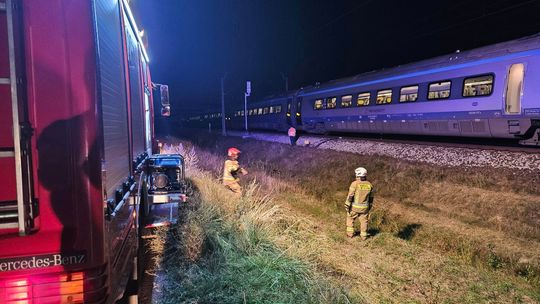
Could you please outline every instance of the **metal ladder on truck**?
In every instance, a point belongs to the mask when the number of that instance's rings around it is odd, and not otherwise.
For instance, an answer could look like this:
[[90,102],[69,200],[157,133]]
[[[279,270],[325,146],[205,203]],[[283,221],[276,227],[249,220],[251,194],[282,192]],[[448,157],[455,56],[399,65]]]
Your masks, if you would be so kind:
[[[0,232],[7,230],[17,232],[21,235],[29,235],[34,225],[35,209],[32,185],[32,170],[30,142],[31,131],[25,115],[26,111],[21,101],[18,85],[22,84],[22,78],[16,68],[17,63],[16,52],[16,43],[18,38],[15,31],[16,17],[15,12],[19,4],[18,0],[0,0],[0,53],[2,65],[0,69],[0,119],[0,166],[0,225]],[[3,63],[9,62],[8,67]]]

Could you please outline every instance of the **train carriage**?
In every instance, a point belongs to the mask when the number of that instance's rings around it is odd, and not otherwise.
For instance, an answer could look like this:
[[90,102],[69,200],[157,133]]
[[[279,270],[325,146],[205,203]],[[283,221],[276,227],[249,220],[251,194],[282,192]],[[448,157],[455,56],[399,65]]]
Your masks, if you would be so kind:
[[[276,99],[272,97],[249,104],[248,117],[248,129],[274,130],[279,131],[290,125],[309,133],[345,132],[350,133],[401,134],[439,136],[514,139],[524,145],[540,145],[540,91],[537,86],[540,81],[540,34],[533,36],[467,51],[452,54],[384,70],[375,71],[298,90]],[[239,129],[239,119],[243,111],[238,109],[233,115],[231,127]],[[280,116],[270,112],[270,107],[274,102],[286,110]]]
[[540,121],[540,93],[536,85],[540,80],[540,35],[465,52],[461,52],[387,70],[368,73],[301,91],[298,95],[306,101],[302,104],[304,130],[308,132],[337,132],[426,135],[518,139],[523,144],[538,145]]

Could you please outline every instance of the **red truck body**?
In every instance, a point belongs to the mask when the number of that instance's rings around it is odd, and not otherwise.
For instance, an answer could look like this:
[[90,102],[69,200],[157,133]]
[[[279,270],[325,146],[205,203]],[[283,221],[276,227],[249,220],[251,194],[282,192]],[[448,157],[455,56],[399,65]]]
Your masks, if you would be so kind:
[[152,88],[146,52],[127,3],[119,0],[0,0],[0,298],[0,303],[94,303],[113,302],[122,295],[137,248],[137,168],[151,153],[153,133],[152,122]]

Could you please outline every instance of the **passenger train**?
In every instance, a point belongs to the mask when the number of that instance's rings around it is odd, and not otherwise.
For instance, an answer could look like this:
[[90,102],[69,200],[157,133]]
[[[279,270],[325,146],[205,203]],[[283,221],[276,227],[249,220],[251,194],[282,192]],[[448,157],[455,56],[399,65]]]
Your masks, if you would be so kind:
[[[331,132],[395,134],[513,139],[524,145],[539,145],[540,129],[540,34],[529,37],[430,59],[388,69],[365,73],[349,78],[337,80],[272,97],[250,104],[247,111],[249,129],[285,131],[291,125],[302,131],[310,133],[327,133]],[[240,109],[227,114],[228,127],[240,129],[244,127],[244,110]],[[208,114],[197,117],[191,117],[189,121],[207,124],[213,120],[219,125],[221,114]]]

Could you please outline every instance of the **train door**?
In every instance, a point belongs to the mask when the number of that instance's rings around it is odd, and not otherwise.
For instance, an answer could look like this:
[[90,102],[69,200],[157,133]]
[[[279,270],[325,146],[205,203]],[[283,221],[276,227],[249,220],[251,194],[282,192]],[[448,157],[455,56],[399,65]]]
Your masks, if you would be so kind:
[[288,98],[287,100],[286,111],[286,118],[287,126],[291,126],[292,124],[291,114],[292,110],[292,98]]
[[510,114],[508,115],[516,114],[516,115],[521,113],[521,103],[522,93],[524,74],[524,66],[521,62],[510,66],[508,74],[506,90],[505,95],[505,114]]
[[0,172],[0,184],[3,188],[0,192],[0,230],[18,232],[21,236],[29,233],[33,227],[33,220],[35,216],[35,199],[33,191],[31,153],[31,140],[32,130],[27,115],[27,107],[22,88],[20,86],[23,70],[18,54],[23,54],[20,48],[19,38],[17,34],[17,15],[11,0],[0,1]]
[[295,115],[296,125],[298,126],[302,126],[302,119],[301,115],[302,105],[302,97],[297,97],[296,100],[296,111]]

